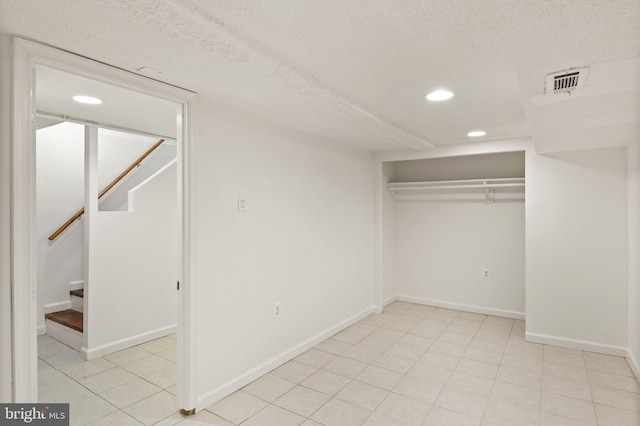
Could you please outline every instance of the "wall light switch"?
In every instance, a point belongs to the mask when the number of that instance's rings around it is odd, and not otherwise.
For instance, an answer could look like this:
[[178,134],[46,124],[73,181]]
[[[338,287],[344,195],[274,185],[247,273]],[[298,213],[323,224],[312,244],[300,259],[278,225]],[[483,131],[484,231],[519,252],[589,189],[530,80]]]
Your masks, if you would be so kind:
[[488,279],[490,276],[490,269],[486,268],[482,270],[482,277],[486,279]]
[[238,194],[238,212],[247,212],[247,201],[245,196],[241,194]]

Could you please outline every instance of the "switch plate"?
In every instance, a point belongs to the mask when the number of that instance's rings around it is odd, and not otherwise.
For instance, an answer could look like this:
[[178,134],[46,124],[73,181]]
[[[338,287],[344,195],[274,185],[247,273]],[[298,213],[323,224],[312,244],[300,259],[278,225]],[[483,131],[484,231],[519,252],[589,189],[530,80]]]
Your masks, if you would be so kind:
[[246,197],[242,194],[238,194],[238,212],[246,212],[247,210],[247,202]]
[[279,318],[281,314],[281,302],[275,302],[273,306],[273,317],[275,318]]
[[482,272],[482,276],[484,279],[488,279],[490,276],[490,269],[488,268],[484,268]]

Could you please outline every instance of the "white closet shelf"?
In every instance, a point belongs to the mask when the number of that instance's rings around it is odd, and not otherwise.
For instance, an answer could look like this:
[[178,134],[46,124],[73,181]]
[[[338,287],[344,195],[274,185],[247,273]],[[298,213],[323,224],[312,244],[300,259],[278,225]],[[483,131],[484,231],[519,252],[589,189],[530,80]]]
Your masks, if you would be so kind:
[[434,181],[416,182],[389,182],[386,189],[391,192],[406,191],[439,190],[454,189],[480,189],[482,190],[496,188],[525,187],[525,177],[519,177],[517,178],[474,179],[468,180]]
[[[490,204],[495,201],[495,191],[510,188],[522,188],[524,191],[525,183],[525,177],[519,177],[517,178],[472,179],[468,180],[434,181],[416,182],[389,182],[386,189],[395,197],[403,198],[415,194],[425,194],[435,190],[438,193],[454,190],[453,193],[466,192],[480,190],[484,192],[484,202]],[[400,195],[405,193],[404,197]],[[511,190],[506,191],[511,193]]]

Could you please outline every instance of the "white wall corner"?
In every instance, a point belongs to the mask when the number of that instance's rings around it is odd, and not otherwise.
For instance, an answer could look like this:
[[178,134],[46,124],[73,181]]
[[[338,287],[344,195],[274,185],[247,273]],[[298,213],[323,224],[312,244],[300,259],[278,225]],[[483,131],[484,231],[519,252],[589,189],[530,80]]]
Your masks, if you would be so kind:
[[383,313],[385,307],[390,304],[396,301],[396,297],[392,296],[385,299],[381,301],[382,302],[378,305],[374,305],[372,308],[372,312],[371,313],[375,314],[379,314]]
[[640,381],[640,364],[638,358],[637,360],[633,353],[630,349],[627,349],[626,358],[631,369],[635,376],[638,381]]
[[636,260],[640,255],[640,140],[634,143],[630,143],[627,148],[627,172],[628,224],[628,330],[627,343],[629,347],[627,353],[627,359],[638,380],[640,379],[640,266]]
[[397,297],[396,296],[392,296],[387,298],[382,301],[382,307],[385,307],[390,304],[396,301],[397,299]]
[[556,346],[576,349],[615,356],[626,357],[628,353],[628,349],[624,347],[611,345],[595,342],[573,339],[530,332],[525,332],[525,341]]
[[383,184],[382,166],[379,161],[372,159],[373,175],[372,190],[373,210],[372,218],[373,250],[373,271],[372,292],[373,306],[381,310],[380,306],[382,302],[383,292],[383,222],[382,190]]
[[303,353],[330,337],[363,319],[375,311],[375,307],[370,307],[345,320],[306,340],[286,351],[274,357],[243,374],[219,386],[199,397],[196,406],[196,412],[201,410],[236,391],[269,372]]

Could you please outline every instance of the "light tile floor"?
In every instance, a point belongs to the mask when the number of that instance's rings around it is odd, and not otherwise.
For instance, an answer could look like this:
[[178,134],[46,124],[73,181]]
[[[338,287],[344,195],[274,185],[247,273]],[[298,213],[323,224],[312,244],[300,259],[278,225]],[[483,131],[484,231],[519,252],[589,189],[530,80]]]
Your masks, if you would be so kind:
[[39,380],[38,399],[42,402],[70,402],[71,425],[109,425],[120,426],[164,423],[169,426],[186,420],[177,413],[175,393],[176,377],[176,338],[175,334],[136,346],[90,361],[84,361],[77,351],[46,335],[38,336],[38,376]]
[[224,399],[208,407],[206,411],[225,419],[224,425],[312,425],[341,426],[457,425],[510,426],[541,425],[640,425],[640,389],[624,358],[525,342],[523,321],[400,302],[396,302],[386,307],[383,314],[369,316]]
[[75,351],[45,336],[40,337],[40,400],[71,402],[72,424],[120,425],[159,424],[164,426],[192,424],[280,426],[295,425],[357,426],[446,425],[518,426],[525,425],[640,425],[640,388],[624,358],[525,342],[523,321],[400,302],[386,306],[384,314],[371,315],[197,414],[186,419],[175,412],[174,379],[158,372],[167,370],[166,361],[175,362],[175,339],[164,338],[85,363]]

